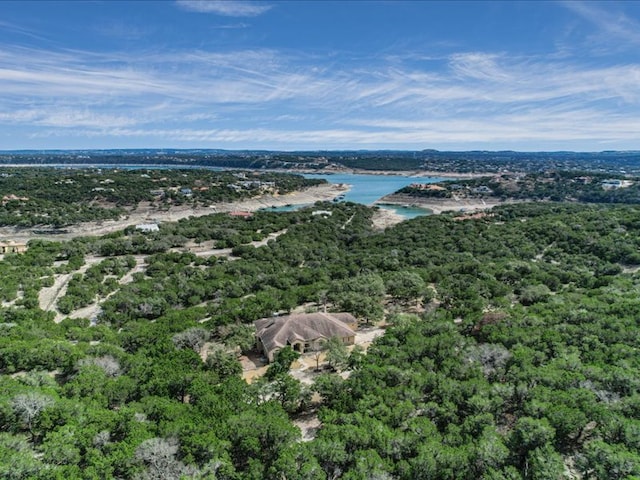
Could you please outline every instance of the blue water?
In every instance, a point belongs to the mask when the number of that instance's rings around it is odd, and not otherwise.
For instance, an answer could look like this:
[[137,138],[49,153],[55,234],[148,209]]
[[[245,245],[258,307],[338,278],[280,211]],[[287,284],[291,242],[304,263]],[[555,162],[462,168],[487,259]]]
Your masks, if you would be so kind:
[[445,178],[433,177],[419,177],[396,175],[342,174],[303,174],[307,178],[313,178],[324,179],[333,184],[347,184],[351,187],[349,191],[345,193],[344,200],[367,205],[371,205],[377,200],[402,188],[413,183],[434,183],[446,180]]
[[[443,181],[448,179],[443,177],[420,177],[396,175],[345,174],[303,174],[304,178],[323,179],[333,184],[346,184],[350,187],[349,191],[344,193],[344,200],[367,205],[371,205],[381,198],[413,183],[434,183]],[[427,209],[416,207],[385,204],[379,204],[381,208],[392,210],[406,219],[411,219],[432,213]],[[291,211],[303,208],[309,205],[289,205],[285,206],[272,208],[273,211]]]

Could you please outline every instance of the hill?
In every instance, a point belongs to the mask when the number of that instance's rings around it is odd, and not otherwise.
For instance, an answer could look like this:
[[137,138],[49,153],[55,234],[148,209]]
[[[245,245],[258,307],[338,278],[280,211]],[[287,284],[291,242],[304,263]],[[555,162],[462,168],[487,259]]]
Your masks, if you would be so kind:
[[[380,231],[371,225],[375,209],[347,202],[325,202],[294,212],[259,211],[248,217],[218,213],[163,223],[157,231],[121,230],[108,235],[60,241],[31,240],[25,253],[5,253],[0,262],[0,419],[0,478],[139,478],[316,479],[335,478],[460,479],[573,478],[624,479],[640,475],[639,411],[640,211],[637,205],[585,204],[549,201],[500,206],[474,218],[452,214],[421,217]],[[367,330],[374,324],[385,330],[368,348],[346,351],[334,344],[301,360],[292,348],[283,348],[264,376],[247,383],[242,375],[254,348],[253,321],[276,314],[322,310],[351,312]],[[322,368],[318,373],[308,368],[303,381],[291,374],[317,360]],[[307,425],[304,438],[297,425]]]

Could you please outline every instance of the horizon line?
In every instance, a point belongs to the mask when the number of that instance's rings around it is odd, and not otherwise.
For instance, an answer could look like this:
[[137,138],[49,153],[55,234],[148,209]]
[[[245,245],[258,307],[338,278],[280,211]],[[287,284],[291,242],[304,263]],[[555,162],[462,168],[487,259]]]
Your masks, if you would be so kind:
[[377,149],[294,149],[290,150],[250,148],[241,149],[207,148],[144,147],[128,148],[114,147],[116,148],[82,148],[20,149],[0,150],[0,154],[50,153],[109,152],[126,152],[147,151],[161,152],[165,151],[178,152],[217,152],[240,153],[307,153],[311,154],[344,152],[359,153],[391,152],[398,153],[425,153],[429,152],[446,153],[536,153],[564,153],[587,154],[622,153],[640,153],[640,149],[608,150],[530,150],[496,149],[442,150],[429,148],[425,149],[391,149],[387,148]]

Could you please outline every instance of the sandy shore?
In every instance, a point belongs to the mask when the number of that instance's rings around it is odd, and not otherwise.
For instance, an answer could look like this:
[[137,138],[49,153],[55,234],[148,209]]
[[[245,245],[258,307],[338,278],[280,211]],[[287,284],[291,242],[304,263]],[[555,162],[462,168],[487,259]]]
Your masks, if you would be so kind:
[[42,226],[31,229],[18,229],[11,227],[0,227],[0,239],[22,243],[32,239],[65,240],[80,236],[99,236],[123,229],[131,225],[150,223],[173,222],[184,218],[208,215],[213,213],[237,211],[251,212],[264,208],[292,205],[299,205],[312,204],[318,201],[329,201],[349,190],[349,186],[340,184],[322,184],[303,190],[281,195],[266,195],[232,203],[221,203],[203,207],[180,206],[165,210],[160,210],[154,207],[141,205],[125,217],[114,221],[91,222],[82,223],[64,228],[64,233],[55,234],[43,233],[34,233],[38,230],[42,230]]
[[228,204],[219,204],[215,205],[216,210],[220,212],[233,211],[255,211],[263,208],[278,207],[289,205],[299,205],[312,204],[318,201],[330,201],[340,195],[344,194],[349,191],[350,186],[342,184],[330,184],[319,185],[300,191],[298,191],[283,195],[266,195]]
[[406,195],[398,194],[392,194],[384,197],[375,202],[375,204],[411,205],[430,210],[434,214],[453,211],[464,212],[474,212],[491,209],[495,206],[522,202],[521,201],[511,200],[502,201],[498,199],[426,199],[422,199]]
[[407,219],[393,210],[387,209],[381,206],[377,209],[373,215],[372,221],[374,228],[382,230],[402,222]]

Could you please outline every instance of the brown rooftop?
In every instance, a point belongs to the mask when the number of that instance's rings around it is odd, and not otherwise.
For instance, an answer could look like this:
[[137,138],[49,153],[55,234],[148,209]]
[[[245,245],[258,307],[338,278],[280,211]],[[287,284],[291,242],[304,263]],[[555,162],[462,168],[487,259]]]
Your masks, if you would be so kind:
[[356,318],[348,313],[334,313],[330,314],[318,312],[306,314],[295,314],[277,317],[272,317],[261,319],[255,322],[257,337],[269,361],[273,361],[273,357],[276,351],[288,345],[297,351],[302,352],[321,341],[334,337],[341,338],[345,343],[352,344],[355,340],[355,334],[354,329],[357,324]]

